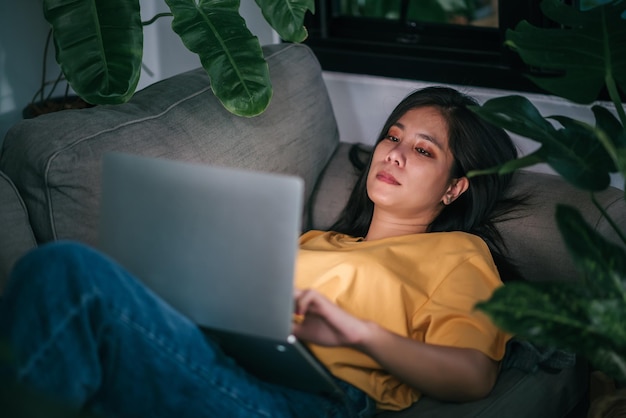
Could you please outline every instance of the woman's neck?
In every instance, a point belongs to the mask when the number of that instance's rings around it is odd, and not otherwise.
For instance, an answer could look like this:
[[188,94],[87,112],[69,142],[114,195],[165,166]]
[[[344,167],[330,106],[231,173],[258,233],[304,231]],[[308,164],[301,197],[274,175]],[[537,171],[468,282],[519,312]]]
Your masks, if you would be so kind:
[[369,241],[393,237],[427,232],[430,223],[417,219],[406,219],[379,213],[375,209],[367,234],[364,239]]

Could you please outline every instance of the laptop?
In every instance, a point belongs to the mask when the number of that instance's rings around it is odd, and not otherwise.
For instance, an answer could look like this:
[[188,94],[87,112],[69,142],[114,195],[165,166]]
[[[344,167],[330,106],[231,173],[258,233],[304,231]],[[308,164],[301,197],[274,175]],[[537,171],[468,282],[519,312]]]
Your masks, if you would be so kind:
[[294,271],[303,206],[303,180],[297,177],[191,163],[119,153],[108,153],[103,158],[102,191],[98,246],[174,308],[192,320],[230,356],[251,373],[266,381],[305,391],[342,395],[342,391],[328,371],[292,334]]

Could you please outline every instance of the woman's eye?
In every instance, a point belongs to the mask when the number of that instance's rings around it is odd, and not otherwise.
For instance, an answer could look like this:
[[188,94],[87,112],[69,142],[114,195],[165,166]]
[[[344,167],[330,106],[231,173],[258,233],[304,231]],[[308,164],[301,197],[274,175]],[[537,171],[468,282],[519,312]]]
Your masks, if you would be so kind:
[[416,151],[419,153],[425,156],[430,157],[432,156],[432,154],[424,148],[418,147],[417,146]]
[[399,140],[398,138],[392,135],[387,135],[386,134],[385,139],[389,140],[393,142],[398,142]]

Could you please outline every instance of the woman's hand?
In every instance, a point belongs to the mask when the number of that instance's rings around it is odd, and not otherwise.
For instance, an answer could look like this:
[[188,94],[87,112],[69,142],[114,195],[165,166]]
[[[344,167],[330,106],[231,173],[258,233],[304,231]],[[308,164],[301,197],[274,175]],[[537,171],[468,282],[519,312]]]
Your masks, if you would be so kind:
[[367,337],[368,329],[368,323],[353,316],[316,291],[308,289],[309,290],[296,290],[294,296],[296,320],[293,327],[293,334],[299,339],[319,345],[326,346],[357,346]]
[[314,290],[295,291],[295,312],[297,319],[294,324],[293,333],[299,339],[323,346],[348,346],[369,355],[391,374],[423,393],[438,399],[449,401],[466,401],[478,399],[487,395],[495,383],[498,372],[498,363],[477,350],[472,349],[432,345],[404,337],[384,329],[373,322],[356,318]]

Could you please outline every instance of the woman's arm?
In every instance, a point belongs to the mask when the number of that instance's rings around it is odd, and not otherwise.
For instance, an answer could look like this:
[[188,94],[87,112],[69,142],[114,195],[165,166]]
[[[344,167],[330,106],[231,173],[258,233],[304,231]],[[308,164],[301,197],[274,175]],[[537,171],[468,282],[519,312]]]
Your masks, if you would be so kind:
[[296,314],[302,315],[303,320],[294,325],[294,334],[301,339],[315,344],[327,346],[347,346],[358,350],[370,356],[392,375],[426,395],[442,400],[453,401],[466,401],[482,398],[490,392],[495,382],[498,372],[498,363],[477,350],[471,349],[432,345],[406,338],[384,329],[373,322],[361,320],[349,314],[316,291],[307,290],[295,292]]
[[498,373],[498,363],[479,351],[474,349],[442,346],[429,344],[407,338],[386,330],[372,322],[366,322],[366,331],[359,334],[352,347],[367,354],[374,359],[386,370],[400,380],[431,397],[448,401],[467,401],[479,399],[488,395],[495,383]]

